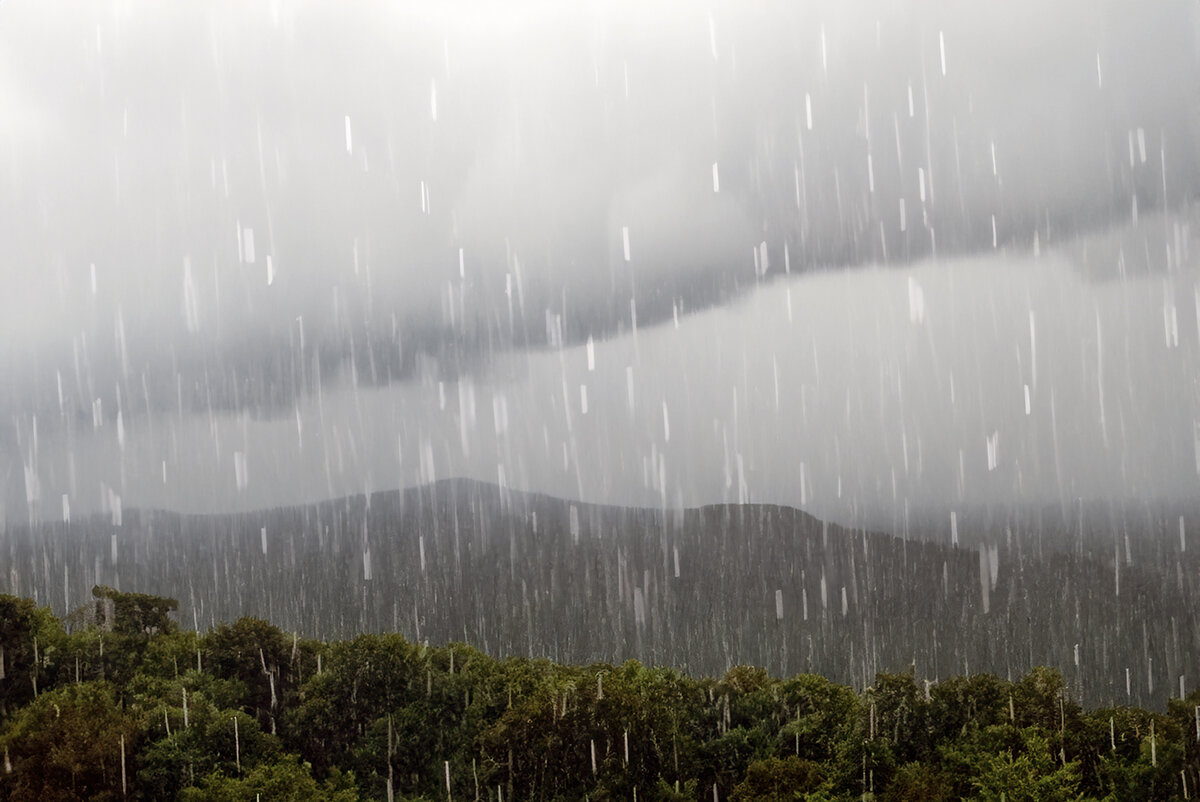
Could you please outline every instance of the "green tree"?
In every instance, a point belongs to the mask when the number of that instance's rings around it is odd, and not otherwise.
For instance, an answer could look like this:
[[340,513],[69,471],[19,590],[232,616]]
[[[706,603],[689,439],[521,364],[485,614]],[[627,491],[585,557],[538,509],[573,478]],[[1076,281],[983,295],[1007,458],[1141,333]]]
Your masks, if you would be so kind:
[[1059,671],[1039,665],[1013,687],[1013,701],[1017,727],[1037,726],[1048,732],[1059,733],[1080,722],[1080,710],[1078,705],[1067,698],[1065,683]]
[[804,794],[818,790],[824,779],[824,774],[820,765],[791,755],[785,758],[770,758],[753,762],[749,765],[744,780],[736,786],[730,798],[731,802],[783,802],[803,798]]
[[952,677],[932,685],[927,710],[927,719],[931,740],[935,742],[960,737],[969,730],[1011,723],[1009,702],[1013,695],[1013,685],[991,674],[976,674],[968,676]]
[[[434,666],[421,656],[420,649],[398,634],[360,636],[351,641],[332,645],[327,651],[321,673],[310,676],[304,685],[300,703],[290,712],[285,721],[289,745],[296,749],[322,773],[331,765],[345,765],[373,725],[394,714],[394,745],[400,743],[427,762],[434,758],[427,752],[433,745],[424,741],[420,733],[436,731],[427,717],[436,714],[431,699],[429,709],[404,710],[433,692]],[[373,768],[386,775],[386,729],[380,759]],[[365,775],[372,767],[360,766]]]
[[0,728],[12,711],[30,701],[39,693],[52,687],[57,673],[57,660],[66,637],[59,622],[47,608],[40,608],[31,600],[0,593]]
[[[1194,740],[1194,729],[1189,727],[1189,738],[1184,739],[1180,730],[1169,716],[1138,711],[1143,714],[1142,726],[1136,728],[1134,736],[1098,760],[1099,792],[1105,794],[1104,799],[1172,800],[1182,797],[1182,783],[1181,772],[1187,773],[1189,767],[1186,762],[1184,740]],[[1189,790],[1195,787],[1189,780]]]
[[178,609],[177,599],[127,592],[122,592],[107,586],[93,586],[95,624],[100,628],[120,634],[146,636],[174,631],[178,626],[170,618],[170,613]]
[[[223,681],[205,677],[212,683],[181,682],[175,685],[173,695],[181,705],[146,705],[142,713],[143,746],[137,756],[137,774],[139,785],[151,798],[172,798],[184,788],[195,784],[204,777],[213,773],[236,777],[243,775],[262,763],[276,761],[284,752],[279,738],[262,731],[256,719],[242,711],[218,707],[198,685],[220,688]],[[182,690],[188,686],[188,716],[184,716],[182,706]],[[192,680],[198,675],[192,674],[186,680]]]
[[928,763],[912,762],[897,768],[886,787],[880,794],[880,799],[884,802],[948,802],[961,797],[954,794],[952,784],[942,771]]
[[957,737],[945,739],[938,743],[930,762],[950,784],[952,797],[958,799],[967,798],[975,792],[971,779],[979,774],[981,761],[987,756],[1021,751],[1023,742],[1020,731],[1007,723],[980,728],[969,728]]
[[244,777],[232,777],[218,771],[205,777],[200,787],[187,788],[179,796],[180,802],[243,802],[247,800],[262,799],[277,802],[355,802],[359,797],[353,782],[353,777],[336,772],[322,784],[313,779],[310,764],[300,762],[298,756],[287,754],[275,760],[260,763]]
[[784,751],[793,753],[800,757],[821,762],[830,761],[856,747],[862,740],[863,734],[859,712],[859,699],[851,689],[815,674],[800,674],[781,683],[781,697],[789,713],[789,721],[780,728],[780,744]]
[[904,762],[927,756],[927,708],[922,692],[918,690],[912,670],[904,674],[878,674],[874,685],[864,692],[863,713],[866,719],[864,728],[867,732],[868,737],[882,738],[890,742],[895,755]]
[[148,648],[160,638],[175,633],[178,627],[168,615],[179,606],[174,599],[137,593],[127,593],[103,586],[95,586],[92,591],[93,601],[72,612],[67,619],[72,631],[64,643],[64,653],[60,662],[60,673],[75,680],[106,679],[112,681],[121,694],[134,676],[147,669],[142,665]]
[[697,780],[693,779],[683,783],[678,782],[673,785],[660,778],[651,797],[654,802],[694,802],[698,799],[697,794]]
[[121,798],[123,786],[132,778],[129,764],[137,744],[138,730],[135,718],[117,704],[114,686],[105,682],[90,682],[70,685],[41,694],[16,714],[0,740],[0,749],[12,766],[12,774],[0,774],[0,796],[14,802],[83,799],[100,800]]
[[1075,762],[1060,763],[1053,751],[1050,740],[1037,730],[1030,728],[1020,731],[1021,745],[1019,749],[980,756],[976,774],[971,781],[975,791],[974,798],[991,802],[1065,802],[1079,798],[1079,765]]
[[1200,796],[1200,739],[1200,690],[1195,690],[1182,699],[1171,699],[1168,703],[1168,715],[1172,733],[1177,732],[1181,748],[1182,770],[1186,776],[1190,796]]
[[247,692],[240,705],[256,717],[265,730],[275,731],[277,717],[291,702],[304,678],[315,672],[315,649],[294,637],[289,637],[276,627],[263,619],[243,617],[231,624],[220,624],[201,639],[204,669],[219,677],[237,680],[244,684]]
[[759,729],[735,728],[715,737],[704,744],[703,754],[713,776],[713,782],[721,789],[727,792],[744,779],[749,766],[768,757],[775,747],[772,741],[765,738]]

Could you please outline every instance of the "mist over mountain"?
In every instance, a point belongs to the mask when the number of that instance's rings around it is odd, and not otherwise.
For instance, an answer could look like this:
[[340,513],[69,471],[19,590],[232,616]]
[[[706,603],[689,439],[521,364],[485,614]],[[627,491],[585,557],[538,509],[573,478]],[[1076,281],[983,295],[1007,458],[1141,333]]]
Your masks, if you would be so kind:
[[94,583],[177,597],[180,622],[203,629],[245,615],[260,616],[307,637],[346,638],[362,632],[395,631],[419,642],[465,642],[496,656],[529,655],[580,664],[636,659],[718,677],[737,664],[761,665],[782,676],[811,671],[862,688],[879,672],[914,671],[919,680],[982,672],[1018,678],[1039,664],[1061,668],[1073,698],[1092,704],[1159,704],[1196,684],[1200,556],[1196,543],[1200,511],[1194,507],[1176,523],[1165,510],[1120,512],[1112,520],[1135,552],[1111,551],[1112,531],[1092,527],[1082,540],[1051,525],[1026,529],[1020,520],[958,523],[950,544],[908,539],[830,524],[785,506],[746,504],[671,511],[589,505],[456,479],[410,490],[237,515],[182,516],[155,511],[125,511],[119,519],[9,528],[0,539],[9,572],[0,577],[0,592],[30,595],[63,615],[88,600]]
[[[910,513],[927,509],[944,523],[952,511],[985,505],[1035,509],[1108,499],[1126,502],[1196,499],[1200,345],[1194,213],[1143,217],[1138,225],[1031,252],[792,276],[760,284],[729,303],[576,345],[498,353],[474,372],[446,378],[427,355],[419,377],[382,386],[352,375],[324,376],[318,359],[290,362],[314,384],[284,415],[175,409],[126,414],[100,403],[64,431],[39,419],[14,426],[20,449],[11,451],[9,517],[50,519],[133,506],[198,512],[282,506],[463,476],[589,502],[670,508],[751,501],[798,506],[826,519],[901,532]],[[142,388],[130,381],[126,397],[137,399]],[[1087,273],[1106,270],[1116,275],[1097,280]]]
[[[244,787],[237,721],[304,739],[297,776],[351,766],[392,798],[394,725],[415,709],[439,748],[420,742],[404,794],[456,789],[514,772],[512,687],[460,684],[453,655],[530,656],[578,666],[525,690],[571,739],[527,716],[530,777],[554,772],[533,744],[559,740],[581,789],[597,784],[597,744],[630,789],[628,721],[602,737],[567,722],[563,677],[600,675],[629,658],[716,679],[693,685],[717,751],[691,749],[707,767],[742,749],[710,782],[714,799],[750,777],[748,741],[713,688],[761,677],[812,672],[863,691],[845,788],[873,789],[873,771],[922,778],[878,750],[875,683],[901,688],[900,712],[936,708],[951,737],[919,747],[960,792],[968,786],[949,744],[961,741],[999,772],[1033,756],[1068,780],[1069,743],[1086,743],[1089,788],[1108,787],[1119,734],[1130,788],[1196,785],[1188,723],[1200,674],[1200,7],[1194,0],[1020,0],[989,6],[945,0],[505,2],[287,3],[276,0],[4,0],[0,12],[0,588],[0,690],[17,689],[33,741],[0,704],[1,796],[73,733],[56,700],[101,700],[110,714],[100,785],[125,792],[127,739],[143,793],[142,759],[153,751],[179,786],[190,692],[234,673],[180,670],[186,648],[143,676],[173,679],[183,723],[103,684],[156,634],[179,646],[246,631],[274,632],[269,650],[228,641],[208,654],[234,656],[252,703],[231,693],[210,711],[233,726],[233,757],[200,785]],[[372,667],[384,695],[319,731],[284,712],[338,706],[304,690],[357,675],[371,649],[302,643],[383,631],[402,662]],[[801,754],[799,706],[763,680],[745,698],[775,697],[757,756]],[[497,749],[479,751],[475,734],[442,755],[444,710],[494,713]],[[1172,708],[1168,717],[1068,715],[1072,704]],[[118,603],[155,611],[109,642]],[[684,798],[677,751],[672,774],[645,772],[665,798]],[[325,738],[343,743],[343,760],[325,763]],[[436,684],[453,690],[439,710],[427,705]],[[1029,739],[1027,708],[1050,740]],[[666,743],[641,739],[666,767]],[[414,708],[396,706],[401,680]]]
[[347,9],[343,4],[6,2],[0,9],[0,269],[0,476],[6,520],[57,519],[126,504],[217,511],[296,503],[462,475],[604,503],[689,505],[750,499],[806,506],[829,518],[891,517],[909,505],[1059,501],[1105,497],[1195,497],[1197,485],[1195,210],[1200,112],[1194,92],[1200,25],[1194,3],[1170,0],[1149,11],[1114,2],[1021,3],[994,10],[949,3],[681,4],[411,4]]

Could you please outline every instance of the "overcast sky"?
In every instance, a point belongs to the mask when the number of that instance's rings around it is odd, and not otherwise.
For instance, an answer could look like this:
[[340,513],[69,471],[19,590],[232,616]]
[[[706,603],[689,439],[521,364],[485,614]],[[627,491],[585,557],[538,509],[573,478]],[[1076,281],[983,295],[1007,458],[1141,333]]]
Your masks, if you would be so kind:
[[1002,500],[1121,493],[1137,497],[1196,494],[1197,347],[1193,197],[1200,177],[1200,17],[1193,2],[919,3],[324,3],[8,2],[0,4],[0,462],[7,518],[99,510],[113,501],[211,511],[304,500],[459,473],[613,503],[692,503],[749,497],[800,504],[893,504],[899,499]]

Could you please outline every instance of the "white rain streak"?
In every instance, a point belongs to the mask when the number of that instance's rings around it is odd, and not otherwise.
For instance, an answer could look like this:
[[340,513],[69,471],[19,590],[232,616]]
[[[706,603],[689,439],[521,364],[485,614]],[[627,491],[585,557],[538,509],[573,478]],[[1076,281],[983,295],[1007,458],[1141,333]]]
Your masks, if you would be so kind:
[[985,547],[978,550],[979,568],[979,578],[982,608],[985,615],[990,612],[990,593],[992,585],[990,559],[990,554],[987,548]]
[[1166,286],[1164,294],[1163,309],[1164,344],[1168,348],[1177,348],[1179,344],[1179,334],[1178,315],[1171,288]]
[[253,228],[246,227],[242,229],[241,237],[242,247],[242,261],[248,264],[254,264],[256,261],[255,240]]
[[1193,446],[1195,466],[1197,475],[1200,475],[1200,420],[1193,421]]
[[823,74],[828,75],[828,55],[826,34],[826,30],[823,23],[820,27],[820,42],[822,69]]
[[1037,352],[1036,331],[1035,312],[1031,308],[1028,313],[1030,356],[1031,386],[1035,391],[1037,388]]
[[507,434],[509,421],[507,401],[505,395],[501,393],[497,393],[493,398],[493,421],[495,434],[499,437]]
[[924,322],[925,316],[925,302],[924,293],[920,285],[913,276],[908,277],[908,298],[909,318],[910,322],[916,324]]
[[245,452],[241,451],[235,451],[233,455],[235,479],[236,486],[238,491],[244,491],[248,487],[249,481],[247,461]]
[[194,334],[200,330],[200,316],[198,295],[192,271],[190,258],[185,258],[183,266],[183,309],[187,331]]
[[[1063,157],[1074,128],[1043,138],[999,105],[1010,89],[1026,106],[1056,97],[1055,76],[1040,73],[1038,92],[977,77],[988,42],[948,16],[923,19],[920,42],[902,43],[910,61],[889,72],[895,28],[885,19],[854,41],[854,14],[808,15],[782,98],[759,94],[772,37],[741,38],[744,20],[715,11],[681,22],[699,85],[662,82],[671,51],[638,54],[615,27],[579,51],[585,75],[495,71],[490,108],[469,106],[478,64],[492,57],[449,37],[406,77],[376,111],[351,91],[319,104],[299,151],[274,127],[272,103],[249,104],[259,159],[207,143],[181,97],[180,129],[196,152],[194,171],[168,170],[162,221],[131,206],[140,177],[127,154],[101,153],[100,190],[146,230],[170,233],[178,213],[216,221],[206,241],[162,242],[133,256],[156,262],[142,299],[116,253],[66,248],[46,268],[70,324],[62,359],[33,354],[55,450],[13,415],[12,504],[79,523],[99,510],[119,524],[122,505],[250,510],[399,488],[462,476],[563,498],[676,509],[734,501],[797,504],[819,516],[903,526],[932,519],[939,537],[978,550],[979,595],[965,582],[970,602],[990,613],[999,558],[972,511],[1008,497],[1061,507],[1121,493],[1186,493],[1200,474],[1200,417],[1193,371],[1200,335],[1200,286],[1186,248],[1197,216],[1174,199],[1190,197],[1186,143],[1134,94],[1117,45],[1099,46],[1080,32],[1059,53],[1099,109],[1124,108],[1119,124],[1103,120],[1079,152],[1098,152],[1113,169],[1078,178]],[[657,579],[622,578],[624,620],[657,631],[665,593]],[[768,618],[773,589],[777,621],[808,619],[809,593],[802,581],[765,580],[756,597]],[[861,585],[836,568],[820,576],[822,611],[863,607]],[[745,227],[711,255],[715,280],[671,283],[707,250],[705,235],[731,221]],[[658,576],[706,570],[705,553],[663,538]],[[114,92],[113,133],[135,153],[145,114]],[[1055,202],[1026,206],[1033,185],[1113,211],[1114,226]],[[298,239],[294,211],[315,186],[330,218]],[[248,546],[285,563],[288,534],[253,525]],[[1115,583],[1139,553],[1137,533],[1111,540]],[[441,569],[443,531],[420,534],[420,570]],[[599,541],[608,535],[572,504],[569,534]],[[1095,658],[1084,632],[1061,644],[1065,661]],[[155,351],[181,363],[166,381],[142,370]],[[692,137],[659,136],[657,118],[679,118]],[[222,67],[221,84],[237,105],[249,89]],[[227,357],[235,349],[262,384],[248,387]],[[363,573],[372,578],[371,549],[364,532],[360,551]],[[580,209],[591,227],[582,243],[571,228]],[[1195,521],[1177,519],[1181,554]],[[564,117],[593,100],[597,117]],[[930,260],[936,222],[945,256]],[[693,215],[680,196],[714,211]],[[1157,662],[1160,688],[1175,679]],[[127,565],[138,554],[120,535]]]

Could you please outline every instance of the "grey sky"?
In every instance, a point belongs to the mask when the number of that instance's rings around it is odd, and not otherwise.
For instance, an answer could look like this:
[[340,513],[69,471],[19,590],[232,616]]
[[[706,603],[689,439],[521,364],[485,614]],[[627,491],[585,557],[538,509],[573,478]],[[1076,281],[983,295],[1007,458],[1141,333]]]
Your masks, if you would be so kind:
[[[837,380],[807,375],[783,324],[753,335],[719,334],[752,360],[770,350],[819,409],[863,394],[878,380],[859,338],[879,311],[871,297],[902,279],[907,262],[933,274],[930,292],[970,305],[1002,297],[1011,315],[1042,303],[1032,249],[1058,254],[1054,281],[1096,308],[1097,323],[1045,324],[1044,352],[1065,398],[1085,400],[1091,379],[1082,331],[1164,315],[1166,288],[1188,295],[1171,226],[1197,188],[1199,33],[1195,4],[1165,0],[1152,9],[1125,3],[0,3],[0,412],[8,516],[77,493],[79,509],[98,508],[101,482],[128,499],[195,509],[318,496],[413,476],[392,472],[365,428],[355,471],[313,463],[310,450],[294,476],[283,443],[329,396],[326,424],[351,432],[346,392],[378,405],[406,398],[401,432],[374,418],[401,451],[451,441],[459,419],[431,406],[429,388],[530,370],[514,392],[513,420],[540,419],[563,376],[542,376],[560,337],[578,353],[589,335],[600,353],[627,348],[634,319],[698,333],[643,366],[671,406],[692,386],[707,399],[709,332],[692,310],[742,297],[733,308],[776,295],[765,287],[789,266],[886,265],[845,279],[856,289],[806,345],[849,370]],[[951,411],[964,427],[939,431],[948,380],[945,353],[963,345],[956,330],[929,324],[929,357],[880,358],[911,387],[872,436],[851,427],[836,443],[791,442],[810,449],[815,499],[838,474],[875,484],[898,464],[894,438],[904,432],[937,452],[920,487],[946,488],[942,459],[978,450],[977,428],[957,397]],[[1124,463],[1131,494],[1192,491],[1160,477],[1138,449],[1178,439],[1195,401],[1186,325],[1179,351],[1153,351],[1140,329],[1117,328],[1108,340],[1128,370],[1111,368],[1102,381],[1153,381],[1194,395],[1143,415],[1140,394],[1104,410],[1121,437],[1083,438],[1055,487],[1110,492],[1094,452]],[[498,462],[548,488],[606,500],[636,500],[644,440],[615,412],[625,389],[624,373],[591,384],[594,472],[567,480],[535,468],[539,433],[515,439],[501,458],[481,445],[437,468],[494,478]],[[756,495],[797,502],[784,414],[752,416],[739,435],[750,443]],[[675,487],[685,501],[711,500],[724,488],[726,446],[701,448],[703,421],[679,418],[698,441]],[[1072,239],[1171,207],[1163,235],[1135,234],[1146,247],[1082,257]],[[1019,345],[1001,325],[950,362],[991,377]],[[231,421],[244,429],[253,481],[230,494],[230,436],[201,448]],[[1034,492],[1011,476],[986,479],[989,497]],[[961,254],[992,252],[1012,257],[1011,277]],[[1110,285],[1118,261],[1159,276]],[[1048,468],[1040,455],[1026,458],[1044,488]],[[767,391],[747,386],[747,410]]]
[[[903,514],[904,507],[957,506],[1014,501],[1043,504],[1083,498],[1194,498],[1199,482],[1200,396],[1196,384],[1200,359],[1200,272],[1193,266],[1169,274],[1098,283],[1083,279],[1077,257],[1064,250],[921,263],[908,268],[831,271],[762,285],[731,304],[600,342],[502,356],[485,372],[455,381],[415,380],[376,389],[333,380],[286,416],[260,421],[246,413],[178,417],[169,411],[116,430],[112,424],[69,439],[50,435],[41,447],[40,482],[70,495],[75,511],[116,503],[190,510],[247,509],[413,485],[457,474],[592,501],[673,506],[745,500],[791,503],[840,520]],[[1200,249],[1200,218],[1169,220],[1184,254]],[[1105,237],[1088,241],[1092,259],[1116,260]],[[1126,235],[1157,240],[1165,221],[1157,218]],[[45,514],[58,515],[58,494],[34,502]]]

